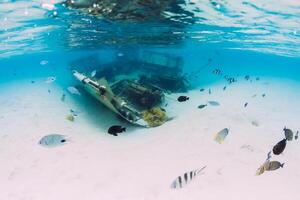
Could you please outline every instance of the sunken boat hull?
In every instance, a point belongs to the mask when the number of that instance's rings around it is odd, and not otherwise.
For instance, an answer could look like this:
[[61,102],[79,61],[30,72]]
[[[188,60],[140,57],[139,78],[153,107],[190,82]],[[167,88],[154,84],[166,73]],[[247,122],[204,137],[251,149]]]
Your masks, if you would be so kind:
[[136,83],[136,82],[129,80],[122,80],[112,84],[109,84],[104,77],[98,80],[94,80],[90,77],[76,71],[73,71],[73,74],[76,79],[80,81],[85,90],[89,93],[100,102],[113,112],[120,116],[127,121],[133,124],[145,127],[153,127],[161,125],[168,120],[165,112],[161,110],[159,106],[164,100],[164,93],[156,88],[149,88]]

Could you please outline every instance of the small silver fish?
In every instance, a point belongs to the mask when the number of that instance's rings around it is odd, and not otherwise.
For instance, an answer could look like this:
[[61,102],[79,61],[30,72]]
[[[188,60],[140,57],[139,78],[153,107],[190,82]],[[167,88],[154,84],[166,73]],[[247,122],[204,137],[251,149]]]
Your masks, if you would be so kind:
[[68,87],[67,89],[71,94],[80,95],[82,94],[78,91],[78,89],[72,86]]
[[221,104],[219,102],[215,101],[208,101],[209,105],[214,106],[219,106]]
[[224,141],[229,132],[229,129],[227,128],[225,128],[223,129],[217,133],[215,134],[214,139],[214,140],[220,144],[222,144]]
[[91,72],[91,76],[92,78],[95,77],[95,76],[97,72],[98,71],[94,70]]
[[45,83],[51,83],[55,81],[56,79],[56,77],[52,76],[50,77],[48,77],[45,81]]
[[181,188],[188,184],[191,180],[192,180],[202,171],[207,167],[205,166],[200,169],[193,170],[185,173],[182,175],[177,177],[171,184],[171,188],[174,189]]
[[52,135],[47,135],[41,138],[39,142],[39,144],[45,147],[54,147],[59,146],[64,144],[68,141],[64,135],[56,134],[50,134]]

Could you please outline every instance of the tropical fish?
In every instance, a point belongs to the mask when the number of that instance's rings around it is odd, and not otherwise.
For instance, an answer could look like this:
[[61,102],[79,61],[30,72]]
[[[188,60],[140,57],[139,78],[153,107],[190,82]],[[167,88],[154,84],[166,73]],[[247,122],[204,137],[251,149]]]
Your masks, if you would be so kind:
[[263,174],[265,172],[266,168],[265,166],[270,162],[271,156],[271,152],[272,151],[268,152],[266,161],[257,169],[256,174],[257,176]]
[[55,81],[56,79],[56,77],[52,76],[50,77],[48,77],[45,81],[45,83],[51,83]]
[[219,102],[215,101],[208,101],[208,104],[212,106],[219,106],[221,104]]
[[219,69],[214,69],[212,73],[218,75],[222,74],[221,73],[221,70]]
[[202,104],[197,107],[200,109],[201,109],[207,106],[207,104]]
[[188,184],[191,180],[192,180],[202,171],[207,167],[205,166],[200,169],[193,170],[185,173],[182,175],[177,177],[171,184],[171,188],[174,189],[181,188]]
[[126,128],[119,125],[115,125],[111,126],[108,130],[108,133],[115,136],[118,136],[118,133],[121,133],[126,131]]
[[48,64],[48,61],[46,60],[42,60],[41,62],[40,60],[40,65],[44,65]]
[[92,78],[95,77],[95,76],[97,72],[98,71],[94,70],[91,72],[91,76]]
[[199,90],[201,91],[199,92],[202,92],[206,89],[203,88]]
[[245,81],[246,79],[248,81],[250,78],[249,74],[248,76],[247,74],[245,77]]
[[244,105],[244,107],[247,107],[248,103],[246,102]]
[[220,144],[222,144],[224,141],[229,132],[229,129],[228,128],[224,128],[224,129],[215,134],[214,139],[214,140]]
[[264,165],[265,171],[271,171],[279,169],[279,168],[284,166],[284,163],[281,163],[277,161],[268,161],[270,162],[266,162]]
[[298,138],[299,131],[297,131],[295,135],[295,140],[299,139]]
[[65,100],[66,95],[64,94],[62,94],[61,99],[62,102],[66,101]]
[[273,148],[273,152],[276,156],[277,155],[281,154],[284,150],[286,146],[286,140],[288,139],[284,139],[282,140],[276,144]]
[[70,109],[70,111],[73,115],[74,116],[78,116],[79,112],[80,111],[76,111],[72,109]]
[[180,96],[177,98],[178,102],[183,102],[189,100],[189,97],[185,96]]
[[68,116],[67,114],[65,118],[70,121],[73,122],[75,118],[74,117],[72,114],[68,114]]
[[256,121],[252,121],[251,124],[254,126],[258,127],[259,125],[260,124]]
[[68,141],[64,135],[56,134],[50,134],[52,135],[47,135],[41,138],[39,142],[39,144],[45,147],[54,147],[59,146],[64,144]]
[[68,87],[67,89],[71,94],[80,95],[82,94],[78,91],[78,89],[72,86]]
[[288,141],[292,141],[294,136],[292,135],[294,135],[291,129],[289,129],[285,127],[284,127],[283,131],[284,131],[285,136]]

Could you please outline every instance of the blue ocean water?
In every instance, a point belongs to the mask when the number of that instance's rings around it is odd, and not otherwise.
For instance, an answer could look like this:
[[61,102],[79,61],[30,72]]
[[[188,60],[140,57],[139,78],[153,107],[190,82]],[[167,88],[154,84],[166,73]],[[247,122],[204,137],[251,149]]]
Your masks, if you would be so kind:
[[[75,82],[70,69],[76,60],[90,58],[97,60],[95,65],[99,66],[135,56],[138,52],[150,50],[180,57],[183,61],[183,69],[190,79],[193,88],[199,87],[219,81],[219,77],[206,75],[218,68],[230,76],[260,76],[277,77],[299,81],[300,63],[300,4],[296,1],[279,2],[275,4],[270,1],[198,1],[178,1],[176,5],[162,13],[163,18],[139,21],[117,20],[98,17],[77,9],[66,6],[62,1],[57,0],[41,1],[43,0],[25,1],[3,0],[0,4],[0,83],[26,79],[30,80],[52,76],[58,77],[55,83],[65,87]],[[75,65],[82,65],[78,61]]]

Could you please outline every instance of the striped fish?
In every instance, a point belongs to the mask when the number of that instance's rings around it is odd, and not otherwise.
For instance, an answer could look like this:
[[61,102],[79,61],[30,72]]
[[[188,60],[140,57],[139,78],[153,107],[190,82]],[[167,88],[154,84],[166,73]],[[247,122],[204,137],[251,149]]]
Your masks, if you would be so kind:
[[182,175],[177,177],[171,184],[171,188],[174,189],[181,188],[183,187],[196,177],[198,174],[206,168],[206,166],[205,166],[200,169],[193,170],[185,173]]

